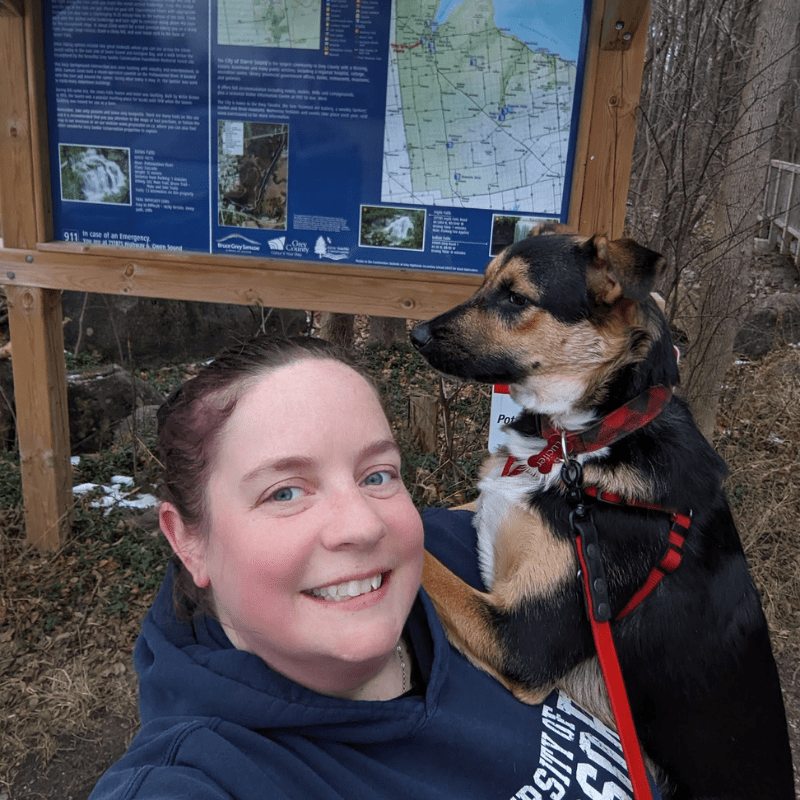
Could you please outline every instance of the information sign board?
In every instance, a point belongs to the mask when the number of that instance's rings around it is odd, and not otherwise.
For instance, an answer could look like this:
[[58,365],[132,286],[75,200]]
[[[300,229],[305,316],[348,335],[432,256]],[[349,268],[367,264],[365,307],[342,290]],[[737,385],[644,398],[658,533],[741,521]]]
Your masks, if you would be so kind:
[[494,452],[502,445],[507,443],[507,435],[503,428],[513,422],[524,409],[511,398],[508,385],[493,385],[491,397],[490,418],[488,445],[489,452]]
[[566,220],[578,122],[589,0],[532,3],[525,0],[88,0],[44,0],[44,33],[54,238],[61,241],[157,250],[256,256],[319,262],[481,273],[490,255],[526,233],[540,218]]

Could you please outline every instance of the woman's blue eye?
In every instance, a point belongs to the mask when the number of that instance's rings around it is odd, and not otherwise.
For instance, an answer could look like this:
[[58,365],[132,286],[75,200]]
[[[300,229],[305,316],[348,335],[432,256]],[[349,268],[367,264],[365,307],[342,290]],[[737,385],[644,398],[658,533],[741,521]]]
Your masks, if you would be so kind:
[[297,498],[301,491],[298,487],[283,487],[275,492],[270,499],[277,501],[288,501]]
[[364,485],[377,486],[382,485],[391,480],[392,476],[388,471],[379,471],[369,475],[364,481]]

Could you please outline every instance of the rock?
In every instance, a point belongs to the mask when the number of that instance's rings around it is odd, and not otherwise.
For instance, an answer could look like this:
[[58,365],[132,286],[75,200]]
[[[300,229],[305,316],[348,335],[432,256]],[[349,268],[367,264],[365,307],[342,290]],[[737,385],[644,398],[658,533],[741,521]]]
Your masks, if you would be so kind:
[[[145,430],[148,423],[142,408],[158,407],[164,399],[161,394],[120,366],[114,364],[67,375],[67,397],[71,450],[72,454],[96,452],[114,441],[116,430],[125,426],[123,422],[135,411],[137,415],[137,425]],[[16,421],[12,369],[11,362],[0,362],[0,449],[14,447]]]
[[134,433],[139,440],[151,442],[155,440],[157,432],[157,414],[160,404],[138,406],[132,413],[116,424],[113,434],[114,444],[118,446],[130,444]]
[[115,428],[138,407],[160,404],[164,398],[147,384],[118,365],[114,365],[68,375],[68,406],[71,450],[73,454],[96,452],[113,441]]
[[746,312],[734,342],[734,350],[738,355],[752,359],[761,358],[773,349],[788,344],[800,342],[800,295],[787,292],[779,292],[756,299]]
[[96,352],[103,360],[145,367],[209,358],[237,342],[251,338],[260,331],[277,335],[296,335],[306,328],[306,312],[234,305],[94,294],[64,291],[62,296],[65,348],[70,351]]
[[797,292],[800,275],[791,255],[771,252],[757,255],[752,275],[752,289],[759,295],[777,292]]
[[0,449],[13,449],[14,445],[16,428],[15,415],[14,388],[11,361],[7,359],[0,362]]

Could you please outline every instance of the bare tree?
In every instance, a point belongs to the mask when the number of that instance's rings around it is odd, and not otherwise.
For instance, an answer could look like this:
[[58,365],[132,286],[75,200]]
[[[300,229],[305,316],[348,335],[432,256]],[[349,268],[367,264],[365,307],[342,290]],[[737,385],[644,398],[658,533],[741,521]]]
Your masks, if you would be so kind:
[[778,100],[784,95],[797,42],[800,0],[654,0],[651,16],[650,39],[642,91],[640,123],[631,186],[628,226],[633,235],[666,255],[671,266],[664,287],[671,320],[688,334],[682,380],[701,428],[709,436],[713,428],[721,382],[731,358],[736,316],[744,304],[750,277],[754,231],[778,113]]
[[800,162],[800,47],[796,47],[794,53],[793,60],[789,74],[789,78],[783,90],[783,94],[780,100],[776,133],[772,148],[772,157],[783,161],[796,163]]
[[772,143],[776,130],[780,97],[788,80],[800,17],[800,0],[761,0],[747,80],[743,89],[738,115],[731,133],[723,179],[714,200],[712,248],[704,257],[704,280],[698,288],[693,326],[695,333],[686,361],[689,395],[699,426],[708,436],[714,428],[721,387],[732,357],[738,319],[746,303],[754,257],[754,241],[757,231]]
[[724,167],[725,139],[733,127],[737,105],[744,83],[753,27],[752,2],[746,0],[653,0],[647,60],[643,78],[639,123],[631,184],[628,223],[635,235],[666,256],[672,268],[664,288],[672,299],[685,271],[691,271],[698,251],[692,235],[707,213],[708,198],[718,189]]

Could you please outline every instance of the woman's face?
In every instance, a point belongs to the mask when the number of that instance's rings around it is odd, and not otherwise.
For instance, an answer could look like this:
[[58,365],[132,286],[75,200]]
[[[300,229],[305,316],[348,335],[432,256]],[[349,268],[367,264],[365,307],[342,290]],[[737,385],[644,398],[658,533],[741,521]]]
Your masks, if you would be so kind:
[[423,552],[422,522],[400,478],[400,456],[377,396],[367,382],[354,371],[337,361],[308,359],[264,375],[246,390],[220,433],[218,455],[207,486],[208,532],[187,564],[198,586],[209,585],[218,618],[235,647],[258,654],[273,668],[305,686],[326,693],[341,693],[361,684],[385,666],[393,652],[420,584]]

